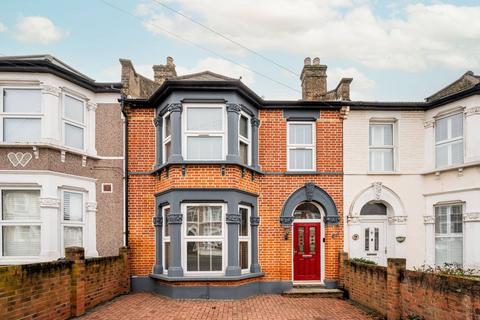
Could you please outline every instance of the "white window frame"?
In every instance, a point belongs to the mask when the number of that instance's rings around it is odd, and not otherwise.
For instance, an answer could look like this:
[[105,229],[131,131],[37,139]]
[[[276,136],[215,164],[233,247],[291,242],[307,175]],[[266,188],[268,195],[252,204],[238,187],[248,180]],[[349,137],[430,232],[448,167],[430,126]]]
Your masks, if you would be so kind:
[[[252,132],[251,117],[245,113],[241,111],[238,121],[238,137],[239,141],[238,145],[239,155],[240,157],[240,143],[243,143],[247,145],[247,161],[246,165],[250,166],[252,161]],[[248,138],[241,135],[240,132],[240,128],[241,118],[242,116],[246,118],[247,122]]]
[[[464,236],[465,232],[464,213],[465,207],[464,203],[460,202],[455,202],[457,203],[441,204],[434,205],[434,211],[435,223],[434,227],[435,247],[436,247],[436,242],[438,238],[455,238],[462,239],[462,267],[465,260],[465,241]],[[447,209],[447,233],[436,233],[436,208],[440,208],[445,206]],[[460,206],[462,215],[462,233],[452,233],[451,230],[452,223],[451,222],[451,211],[453,206]],[[436,249],[434,251],[434,260],[436,265]]]
[[[4,141],[4,119],[40,119],[40,127],[41,129],[40,136],[37,141],[27,141],[22,143],[35,142],[41,142],[43,137],[43,129],[42,129],[44,114],[44,105],[42,95],[42,91],[40,87],[10,86],[0,86],[0,143],[13,143]],[[26,90],[36,90],[40,91],[40,113],[8,113],[4,111],[4,91],[9,89]]]
[[[288,121],[287,124],[287,170],[295,172],[305,172],[316,171],[316,121]],[[290,144],[289,140],[290,134],[290,125],[294,124],[307,124],[312,126],[312,144]],[[290,150],[312,150],[312,169],[294,169],[290,168]]]
[[[368,171],[376,173],[379,172],[396,172],[396,143],[395,122],[389,121],[370,121],[368,129],[369,146],[368,157],[369,160],[368,165]],[[392,145],[372,145],[369,143],[375,139],[371,138],[370,135],[372,131],[371,128],[372,125],[390,125],[392,129]],[[372,150],[377,150],[380,149],[388,149],[392,150],[392,170],[386,170],[384,166],[386,162],[382,161],[382,170],[373,170],[371,167],[371,163],[372,159],[370,154]]]
[[[166,156],[166,144],[170,142],[170,149],[171,151],[172,143],[171,141],[172,139],[171,112],[169,112],[164,115],[163,114],[162,133],[162,138],[161,136],[162,142],[162,163],[166,163],[168,160]],[[170,116],[170,134],[167,138],[166,133],[166,118]]]
[[[459,165],[464,163],[465,159],[465,118],[463,112],[456,112],[454,113],[448,114],[441,117],[435,119],[434,128],[434,148],[435,168],[441,168],[453,166],[452,161],[452,151],[451,146],[455,143],[461,141],[462,143],[462,159],[460,163],[454,165]],[[452,138],[450,137],[452,129],[452,122],[451,117],[458,116],[456,115],[461,115],[462,121],[462,134],[460,137]],[[441,120],[448,119],[446,118],[451,118],[447,120],[447,136],[448,136],[446,140],[442,140],[437,142],[436,137],[436,130],[437,122]],[[448,145],[448,154],[447,165],[443,166],[437,166],[437,147],[441,146]]]
[[[88,113],[87,115],[86,101],[80,97],[74,95],[69,93],[64,92],[62,95],[62,142],[65,147],[70,148],[76,150],[86,151],[87,147],[87,119]],[[73,99],[78,100],[83,103],[83,115],[84,123],[79,122],[68,118],[65,113],[66,110],[65,105],[65,100],[66,102],[65,96],[68,96]],[[67,124],[71,125],[75,127],[83,129],[83,148],[81,149],[71,146],[66,145],[66,126]]]
[[[225,203],[182,203],[181,209],[183,217],[181,244],[182,251],[181,255],[182,259],[182,267],[186,276],[219,276],[223,275],[228,263],[228,249],[227,251],[228,243],[226,220],[227,206]],[[222,206],[222,236],[187,236],[187,207],[192,206]],[[222,242],[222,270],[218,271],[188,271],[187,266],[187,241],[210,242]]]
[[166,235],[166,230],[167,230],[169,226],[167,216],[166,218],[165,212],[166,210],[171,208],[168,204],[167,206],[163,206],[161,210],[162,210],[163,225],[162,226],[163,230],[162,231],[162,238],[163,236],[162,243],[162,260],[163,272],[164,274],[168,274],[168,269],[166,265],[167,255],[166,245],[167,241],[171,247],[171,235],[167,236]]
[[[222,161],[226,160],[228,135],[227,134],[227,121],[226,106],[223,104],[183,104],[182,121],[182,153],[185,160],[194,161]],[[199,131],[187,130],[188,116],[188,110],[195,108],[217,108],[222,109],[222,129],[219,131],[212,130],[204,131]],[[188,137],[199,137],[201,136],[218,137],[222,137],[222,151],[221,149],[222,159],[189,159],[187,149],[187,141]]]
[[[20,260],[25,259],[39,258],[41,254],[42,248],[42,230],[41,211],[39,212],[40,216],[38,220],[3,220],[3,190],[22,191],[39,191],[39,199],[41,196],[41,188],[16,187],[12,186],[13,187],[0,187],[0,258]],[[3,226],[40,226],[40,252],[38,256],[7,256],[3,254]]]
[[241,236],[240,233],[240,229],[239,232],[239,237],[238,235],[239,241],[239,246],[238,244],[239,252],[239,264],[240,262],[240,243],[243,242],[247,242],[248,254],[247,268],[245,269],[241,269],[242,274],[243,273],[249,273],[250,271],[251,259],[252,254],[251,241],[251,228],[250,224],[251,210],[252,212],[251,207],[243,205],[240,205],[238,209],[243,208],[248,210],[247,217],[247,236]]
[[[86,243],[86,193],[79,191],[65,188],[61,190],[61,205],[60,209],[61,213],[61,237],[60,241],[61,253],[63,257],[65,254],[64,231],[65,227],[82,227],[82,248],[83,246],[85,249]],[[82,221],[72,221],[64,220],[64,200],[66,192],[71,193],[82,194]]]

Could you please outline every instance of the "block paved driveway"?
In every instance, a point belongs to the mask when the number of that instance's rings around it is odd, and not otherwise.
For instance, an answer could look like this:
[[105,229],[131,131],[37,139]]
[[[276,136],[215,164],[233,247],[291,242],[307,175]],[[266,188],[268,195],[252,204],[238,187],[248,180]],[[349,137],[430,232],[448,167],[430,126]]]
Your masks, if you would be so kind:
[[166,319],[170,320],[185,319],[192,320],[225,319],[239,320],[252,319],[300,319],[333,320],[338,319],[353,320],[374,319],[363,311],[345,301],[339,299],[317,298],[313,297],[299,298],[284,297],[279,295],[264,295],[238,300],[177,300],[147,293],[137,293],[120,297],[113,301],[94,309],[81,318],[82,320],[91,319]]

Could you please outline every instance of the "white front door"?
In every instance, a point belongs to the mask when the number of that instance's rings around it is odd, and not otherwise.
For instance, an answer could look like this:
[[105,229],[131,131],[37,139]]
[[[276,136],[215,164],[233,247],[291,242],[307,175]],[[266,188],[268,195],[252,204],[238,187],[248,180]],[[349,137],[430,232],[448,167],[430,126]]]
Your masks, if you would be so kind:
[[363,252],[363,256],[364,258],[375,262],[379,265],[386,265],[387,250],[386,235],[386,221],[376,222],[368,222],[366,221],[362,223]]

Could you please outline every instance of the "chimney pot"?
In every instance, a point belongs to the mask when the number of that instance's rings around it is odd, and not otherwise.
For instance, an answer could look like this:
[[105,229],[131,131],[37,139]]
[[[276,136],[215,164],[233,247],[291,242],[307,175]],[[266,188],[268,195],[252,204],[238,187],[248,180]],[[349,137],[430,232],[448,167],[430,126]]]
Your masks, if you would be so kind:
[[313,65],[320,65],[320,58],[319,57],[315,57],[313,60]]
[[167,63],[167,65],[173,65],[173,61],[174,61],[172,57],[168,56],[166,59]]
[[173,62],[173,58],[171,57],[167,57],[166,60],[166,64],[164,65],[155,65],[153,66],[154,74],[154,82],[160,85],[167,79],[172,79],[176,77],[177,75],[175,67],[175,65]]
[[305,66],[310,65],[311,65],[311,58],[310,57],[306,57],[304,60],[304,65],[307,65]]

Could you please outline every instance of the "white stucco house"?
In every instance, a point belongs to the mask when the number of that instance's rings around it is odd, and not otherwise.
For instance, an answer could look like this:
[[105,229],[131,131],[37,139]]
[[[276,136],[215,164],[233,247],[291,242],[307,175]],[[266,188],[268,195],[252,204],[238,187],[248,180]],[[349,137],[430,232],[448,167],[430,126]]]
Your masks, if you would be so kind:
[[364,258],[385,266],[387,257],[407,258],[407,267],[451,263],[469,267],[480,267],[480,251],[478,247],[480,240],[480,77],[468,71],[462,77],[420,103],[398,103],[364,102],[352,103],[344,121],[344,184],[345,250],[353,257]]

